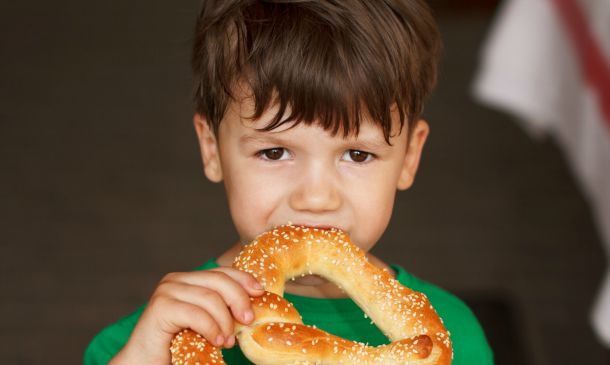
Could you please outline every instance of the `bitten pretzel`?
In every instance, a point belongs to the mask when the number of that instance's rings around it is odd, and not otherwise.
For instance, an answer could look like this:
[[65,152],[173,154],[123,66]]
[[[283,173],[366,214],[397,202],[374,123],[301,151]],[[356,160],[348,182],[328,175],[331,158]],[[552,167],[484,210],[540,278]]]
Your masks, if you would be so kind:
[[[252,274],[262,284],[266,291],[262,296],[251,298],[255,319],[247,326],[235,321],[235,333],[241,349],[248,359],[257,365],[354,364],[401,364],[420,365],[429,364],[442,365],[451,363],[453,355],[448,331],[424,294],[413,291],[397,282],[388,272],[369,263],[363,251],[352,243],[345,233],[336,229],[327,230],[289,225],[284,225],[262,234],[244,248],[234,262],[233,267]],[[393,342],[387,345],[373,347],[357,342],[349,341],[303,323],[301,317],[293,305],[282,297],[286,280],[303,274],[317,274],[330,280],[343,289]],[[186,329],[176,335],[171,343],[172,364],[225,364],[219,348],[210,344],[200,335]]]

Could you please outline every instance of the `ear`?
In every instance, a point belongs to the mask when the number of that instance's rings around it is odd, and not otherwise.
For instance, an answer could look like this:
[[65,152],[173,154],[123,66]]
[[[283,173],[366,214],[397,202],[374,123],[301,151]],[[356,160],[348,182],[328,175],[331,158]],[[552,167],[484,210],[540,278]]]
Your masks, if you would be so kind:
[[410,141],[407,141],[407,149],[400,173],[397,185],[397,190],[407,190],[412,186],[419,164],[422,150],[429,134],[429,128],[428,123],[421,118],[414,126]]
[[204,116],[197,113],[194,117],[194,123],[200,147],[204,168],[204,173],[209,180],[213,182],[218,182],[222,181],[222,172],[217,139],[207,122]]

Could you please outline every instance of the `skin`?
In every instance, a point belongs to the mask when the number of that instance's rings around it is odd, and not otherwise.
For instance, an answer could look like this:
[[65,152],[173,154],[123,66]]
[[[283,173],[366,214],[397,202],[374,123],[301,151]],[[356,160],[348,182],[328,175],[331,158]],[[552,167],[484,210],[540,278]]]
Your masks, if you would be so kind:
[[[385,140],[381,128],[367,120],[362,123],[359,134],[345,137],[340,133],[334,136],[317,125],[291,124],[266,132],[255,130],[265,126],[278,110],[273,105],[257,120],[248,119],[254,109],[253,100],[243,90],[229,106],[216,137],[202,115],[194,115],[194,123],[200,146],[205,175],[211,182],[224,183],[232,219],[240,240],[217,259],[221,268],[204,271],[167,274],[159,283],[125,347],[112,359],[111,364],[131,363],[164,364],[170,363],[169,345],[175,333],[187,327],[201,334],[212,343],[229,348],[235,344],[233,333],[233,320],[246,324],[252,319],[249,297],[263,294],[254,277],[230,267],[243,244],[249,242],[262,232],[288,222],[316,227],[335,227],[345,230],[359,247],[368,252],[377,242],[389,223],[396,191],[409,189],[413,184],[423,147],[429,133],[429,125],[421,119],[414,126],[411,140],[407,141],[406,126],[399,132],[398,113],[393,113],[393,127],[389,146]],[[286,292],[318,298],[337,298],[346,295],[334,285],[315,274],[287,282]],[[383,261],[368,253],[370,261],[381,267],[391,269]]]

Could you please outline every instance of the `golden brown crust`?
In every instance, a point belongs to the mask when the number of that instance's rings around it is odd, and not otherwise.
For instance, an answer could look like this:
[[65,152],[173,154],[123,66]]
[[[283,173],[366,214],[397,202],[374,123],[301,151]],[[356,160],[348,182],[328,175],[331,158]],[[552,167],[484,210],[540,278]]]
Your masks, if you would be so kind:
[[291,354],[297,359],[319,363],[327,362],[333,359],[335,363],[343,360],[348,363],[356,363],[364,357],[375,360],[385,354],[386,359],[393,358],[398,361],[424,359],[428,357],[431,352],[433,344],[428,336],[423,335],[394,342],[388,345],[373,347],[360,343],[344,339],[315,328],[301,324],[279,323],[269,323],[264,326],[259,326],[252,331],[251,336],[257,344],[275,353]]
[[[267,292],[262,297],[252,298],[255,320],[246,327],[236,322],[235,330],[241,349],[250,360],[257,364],[337,364],[342,362],[368,364],[403,364],[407,362],[414,365],[433,364],[450,364],[452,359],[452,348],[449,334],[425,295],[404,287],[386,271],[369,263],[364,252],[351,242],[350,238],[342,231],[335,229],[326,230],[299,226],[285,225],[262,234],[244,248],[234,262],[234,267],[250,273],[257,278]],[[339,338],[314,327],[303,325],[300,316],[294,307],[282,297],[286,280],[296,276],[313,273],[320,275],[332,281],[346,292],[393,342],[383,346],[373,347]],[[198,348],[212,356],[216,356],[214,352],[196,342],[187,337],[195,345],[185,344],[184,340],[172,347],[172,364],[196,364],[195,355],[184,355]]]
[[223,359],[220,349],[217,347],[212,345],[200,335],[188,329],[184,329],[176,335],[172,341],[170,349],[173,365],[194,364],[201,364],[212,363],[221,365],[226,364]]

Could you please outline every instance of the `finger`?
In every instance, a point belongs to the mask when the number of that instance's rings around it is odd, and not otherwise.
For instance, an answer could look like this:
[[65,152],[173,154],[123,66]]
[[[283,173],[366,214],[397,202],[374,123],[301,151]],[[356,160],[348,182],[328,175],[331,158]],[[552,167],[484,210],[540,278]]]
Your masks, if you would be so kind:
[[244,288],[242,284],[244,280],[243,275],[236,274],[234,269],[227,272],[224,270],[211,270],[187,273],[178,277],[177,280],[193,285],[196,285],[208,288],[219,293],[224,301],[229,307],[235,319],[245,324],[250,323],[253,318],[253,314],[251,307],[250,295]]
[[165,292],[165,294],[181,301],[196,305],[207,311],[207,312],[216,322],[219,326],[226,341],[233,334],[234,328],[234,320],[227,305],[220,294],[208,288],[179,282],[171,283],[171,289],[165,289],[160,286],[159,290]]
[[172,318],[170,322],[166,322],[168,329],[172,333],[176,333],[185,328],[189,328],[203,336],[207,340],[214,345],[221,347],[224,343],[224,338],[219,326],[211,315],[205,310],[198,306],[175,299],[168,299],[171,306]]
[[264,289],[262,286],[252,274],[237,269],[226,267],[218,267],[210,270],[167,274],[162,281],[184,281],[193,284],[192,279],[197,280],[198,277],[204,276],[211,272],[221,272],[226,274],[239,284],[252,296],[259,296],[264,293]]
[[264,288],[252,274],[237,269],[226,267],[222,267],[218,268],[212,269],[208,271],[222,272],[226,274],[241,285],[248,293],[254,296],[261,296],[264,292]]

